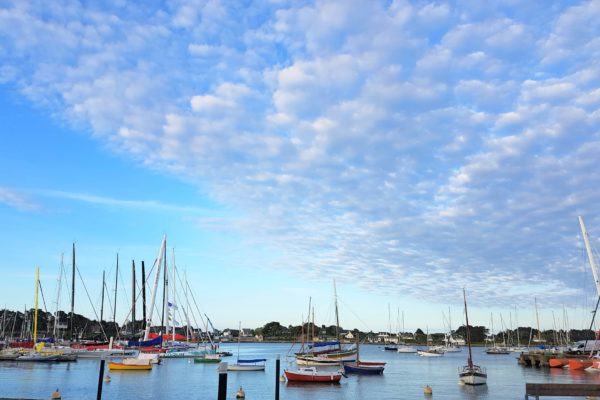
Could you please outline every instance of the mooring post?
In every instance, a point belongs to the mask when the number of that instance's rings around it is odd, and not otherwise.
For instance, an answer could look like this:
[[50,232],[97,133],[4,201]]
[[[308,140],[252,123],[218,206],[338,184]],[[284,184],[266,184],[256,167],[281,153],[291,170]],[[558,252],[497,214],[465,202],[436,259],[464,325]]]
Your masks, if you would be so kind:
[[228,363],[226,362],[221,362],[218,367],[219,378],[218,391],[218,400],[226,400],[227,384],[227,367]]
[[276,370],[275,377],[275,400],[279,400],[280,386],[279,373],[280,375],[280,356],[281,355],[277,354],[276,361],[276,365],[275,372]]
[[97,400],[101,400],[102,395],[103,375],[104,375],[105,361],[106,360],[102,359],[100,361],[100,368],[98,382],[97,396]]

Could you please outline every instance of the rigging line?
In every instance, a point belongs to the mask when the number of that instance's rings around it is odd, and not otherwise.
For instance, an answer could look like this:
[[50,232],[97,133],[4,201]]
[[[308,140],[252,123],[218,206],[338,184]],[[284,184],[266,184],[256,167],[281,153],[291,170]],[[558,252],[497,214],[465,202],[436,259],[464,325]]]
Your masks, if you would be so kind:
[[[183,283],[181,277],[178,272],[177,270],[176,272],[177,280],[178,280],[182,288],[183,287],[184,287],[188,290],[184,290],[184,296],[187,304],[189,305],[190,301],[189,302],[188,292],[192,293],[191,292],[191,290],[187,281],[186,279],[186,285],[183,285]],[[201,328],[202,325],[199,325],[194,312],[191,310],[192,317],[196,326]],[[202,324],[206,326],[202,317],[202,314],[200,314],[200,317]],[[186,317],[189,322],[189,317],[186,311]]]
[[341,300],[339,299],[339,295],[338,298],[338,302],[339,302],[346,306],[349,312],[350,311],[364,326],[364,327],[370,331],[374,331],[368,326],[369,325],[365,322],[355,313]]
[[125,295],[126,302],[131,315],[131,304],[129,301],[129,296],[127,290],[127,285],[125,285],[124,280],[122,274],[122,270],[126,268],[122,268],[120,272],[119,270],[119,274],[118,278],[120,278],[121,284],[121,288]]
[[39,285],[41,294],[44,306],[44,310],[46,314],[48,313],[45,300],[42,288],[41,282],[40,280]]
[[[186,282],[187,286],[192,298],[194,304],[199,314],[200,316],[201,314],[201,313],[197,303],[193,292],[189,286],[189,282]],[[208,329],[206,329],[206,332],[210,342],[213,344],[212,338],[208,331]],[[208,318],[207,316],[207,320],[208,322]]]
[[[80,272],[79,267],[76,266],[76,269],[83,286],[91,306],[92,306],[92,310],[93,310],[97,320],[99,320],[96,310],[93,304],[92,303],[89,293]],[[101,324],[100,323],[100,327],[106,341],[108,338]]]
[[[143,289],[142,287],[141,287],[138,279],[136,279],[136,298],[135,296],[136,305],[142,293]],[[156,258],[152,267],[148,273],[145,275],[148,275],[144,278],[147,288],[148,278],[150,277],[153,270],[156,264]],[[129,307],[129,311],[128,313],[125,317],[123,321],[123,325],[127,319],[132,315],[132,307]],[[123,288],[125,286],[123,282],[122,283]],[[126,294],[127,299],[128,297],[127,292]],[[145,325],[146,321],[144,321]]]

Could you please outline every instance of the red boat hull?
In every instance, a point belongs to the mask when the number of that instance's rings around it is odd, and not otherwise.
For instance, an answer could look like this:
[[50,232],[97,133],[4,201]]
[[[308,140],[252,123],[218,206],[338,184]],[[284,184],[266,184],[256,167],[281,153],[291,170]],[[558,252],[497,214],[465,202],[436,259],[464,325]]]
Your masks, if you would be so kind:
[[561,368],[569,364],[569,360],[565,358],[552,358],[548,360],[549,366],[549,367],[554,368]]
[[570,371],[571,370],[581,370],[592,366],[594,360],[590,359],[570,359],[568,363]]
[[293,371],[285,371],[285,375],[288,381],[293,382],[340,382],[342,375],[337,373],[333,373],[325,375],[314,375],[298,373],[294,373]]

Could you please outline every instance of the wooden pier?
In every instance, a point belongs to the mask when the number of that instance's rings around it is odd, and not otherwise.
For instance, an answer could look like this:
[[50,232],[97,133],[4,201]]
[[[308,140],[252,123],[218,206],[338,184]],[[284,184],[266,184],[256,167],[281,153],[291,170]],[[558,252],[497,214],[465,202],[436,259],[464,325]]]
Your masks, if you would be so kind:
[[536,367],[549,367],[549,359],[554,358],[558,356],[557,354],[549,353],[542,351],[537,351],[533,351],[525,352],[520,353],[518,360],[518,364],[525,366]]
[[524,352],[520,353],[519,358],[517,356],[518,364],[525,366],[534,367],[549,367],[549,360],[553,358],[581,358],[586,356],[578,355],[569,355],[558,353],[546,352],[542,350],[532,350],[534,351]]
[[600,396],[600,384],[567,384],[545,383],[526,383],[525,399],[529,399],[529,395],[539,400],[539,397],[551,396],[576,397],[595,397]]

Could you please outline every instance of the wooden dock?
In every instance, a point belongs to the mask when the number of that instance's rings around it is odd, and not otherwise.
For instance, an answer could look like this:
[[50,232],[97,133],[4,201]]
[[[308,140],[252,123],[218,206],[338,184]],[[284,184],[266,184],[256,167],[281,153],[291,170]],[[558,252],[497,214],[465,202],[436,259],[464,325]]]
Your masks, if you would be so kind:
[[595,397],[600,396],[600,384],[567,384],[545,383],[526,383],[525,399],[529,399],[529,395],[539,400],[539,397],[553,396],[574,397]]
[[581,358],[586,356],[578,355],[569,355],[557,353],[547,352],[542,351],[544,350],[531,350],[533,351],[519,353],[521,354],[517,358],[519,364],[524,366],[535,367],[549,367],[549,360],[552,358]]
[[543,351],[533,350],[535,351],[523,352],[519,354],[518,360],[518,364],[525,366],[536,367],[549,367],[549,358],[555,358],[559,355],[551,353],[547,353]]

